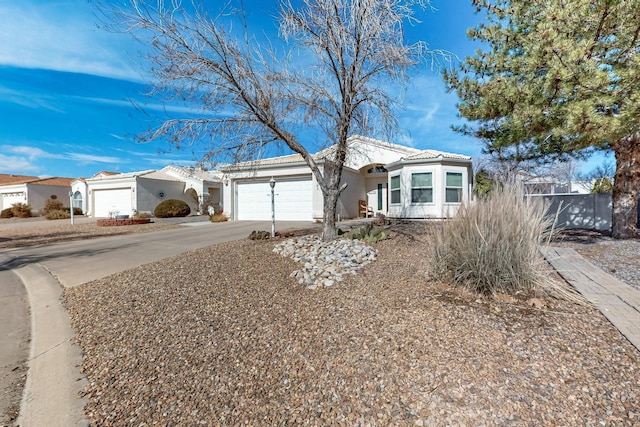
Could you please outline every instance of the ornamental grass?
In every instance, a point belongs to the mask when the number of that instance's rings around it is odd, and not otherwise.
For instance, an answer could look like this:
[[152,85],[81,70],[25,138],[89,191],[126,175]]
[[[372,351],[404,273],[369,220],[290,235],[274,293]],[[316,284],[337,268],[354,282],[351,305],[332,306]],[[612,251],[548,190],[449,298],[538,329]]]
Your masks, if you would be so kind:
[[549,284],[547,265],[538,250],[539,245],[547,243],[554,233],[554,218],[546,215],[546,208],[540,199],[525,197],[522,187],[515,183],[496,187],[489,197],[461,206],[455,218],[446,222],[434,232],[434,259],[437,270],[455,284],[464,286],[481,294],[494,294],[498,293],[511,294],[532,291]]

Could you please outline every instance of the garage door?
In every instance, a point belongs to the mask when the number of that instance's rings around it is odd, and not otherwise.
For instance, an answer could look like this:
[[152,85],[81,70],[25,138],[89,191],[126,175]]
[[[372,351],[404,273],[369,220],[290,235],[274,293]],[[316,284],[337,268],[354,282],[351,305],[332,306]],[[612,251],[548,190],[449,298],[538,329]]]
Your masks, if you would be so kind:
[[11,193],[4,193],[1,195],[2,199],[2,203],[0,206],[3,209],[9,208],[16,203],[26,203],[26,197],[24,192],[15,192]]
[[131,215],[132,211],[131,188],[122,188],[124,189],[93,190],[94,209],[93,214],[94,217],[109,217],[112,212],[118,215]]
[[[274,189],[275,211],[276,220],[284,221],[288,220],[295,221],[312,221],[312,179],[303,180],[278,180]],[[263,182],[255,182],[237,183],[237,219],[242,220],[271,220],[271,189],[267,180]]]

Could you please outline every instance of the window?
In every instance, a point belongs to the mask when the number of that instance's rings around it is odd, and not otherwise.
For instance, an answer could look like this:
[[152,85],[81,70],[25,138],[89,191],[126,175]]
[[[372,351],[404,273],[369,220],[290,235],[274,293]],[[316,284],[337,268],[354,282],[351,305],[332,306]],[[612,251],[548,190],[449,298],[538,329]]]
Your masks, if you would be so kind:
[[462,190],[463,188],[462,173],[446,172],[446,194],[445,199],[446,203],[461,203],[462,199]]
[[378,208],[377,206],[378,211],[382,210],[383,208],[383,184],[381,183],[380,182],[377,186],[377,202]]
[[391,204],[400,204],[401,202],[400,183],[400,175],[398,175],[390,177],[390,188],[391,200]]
[[433,194],[432,173],[413,173],[411,177],[411,203],[433,203]]

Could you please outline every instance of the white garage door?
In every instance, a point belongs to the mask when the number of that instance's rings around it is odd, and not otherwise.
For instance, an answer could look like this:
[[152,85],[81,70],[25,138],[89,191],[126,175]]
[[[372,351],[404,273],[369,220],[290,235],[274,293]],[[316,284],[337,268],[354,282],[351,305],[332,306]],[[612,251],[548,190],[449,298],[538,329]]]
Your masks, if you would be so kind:
[[[276,220],[284,221],[288,220],[295,221],[312,221],[312,179],[302,180],[277,180],[274,191],[275,209],[275,216]],[[237,183],[237,219],[242,220],[271,220],[271,190],[268,180],[264,182],[255,182]]]
[[4,193],[1,195],[2,199],[2,203],[0,206],[3,209],[9,208],[16,203],[26,203],[26,198],[24,192],[16,192],[12,193]]
[[93,216],[96,217],[109,217],[112,212],[117,215],[131,215],[132,211],[131,188],[122,188],[124,189],[93,190],[94,209]]

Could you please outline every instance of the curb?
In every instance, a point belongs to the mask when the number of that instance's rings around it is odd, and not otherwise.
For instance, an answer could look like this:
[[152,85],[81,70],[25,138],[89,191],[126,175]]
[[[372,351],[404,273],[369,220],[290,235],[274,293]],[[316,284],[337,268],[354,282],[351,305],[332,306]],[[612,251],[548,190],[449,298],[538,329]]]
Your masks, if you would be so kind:
[[13,270],[23,283],[27,291],[31,313],[31,345],[28,363],[28,371],[17,425],[25,427],[36,426],[64,427],[75,426],[88,426],[89,422],[83,416],[83,411],[86,401],[78,396],[88,380],[80,373],[82,358],[81,349],[74,344],[75,333],[70,325],[69,317],[61,302],[62,286],[48,271],[38,264],[31,264]]

